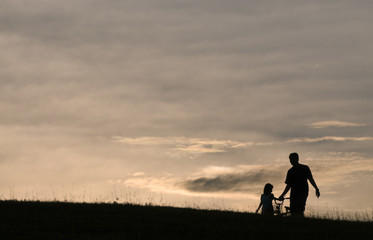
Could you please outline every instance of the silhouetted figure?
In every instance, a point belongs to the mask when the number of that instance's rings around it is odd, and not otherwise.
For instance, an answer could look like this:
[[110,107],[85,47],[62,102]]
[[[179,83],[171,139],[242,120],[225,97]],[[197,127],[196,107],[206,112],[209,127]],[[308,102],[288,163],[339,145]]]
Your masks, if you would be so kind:
[[290,198],[290,211],[292,215],[304,216],[305,207],[308,195],[309,190],[308,179],[312,185],[316,190],[316,196],[318,197],[320,196],[320,192],[313,178],[310,168],[306,165],[300,164],[299,161],[299,157],[297,153],[292,153],[289,155],[290,163],[294,166],[288,170],[285,183],[287,184],[283,192],[278,199],[282,200],[288,191],[291,189]]
[[269,215],[273,215],[274,213],[273,205],[272,203],[274,199],[276,199],[272,193],[273,187],[273,185],[269,183],[267,183],[264,188],[263,194],[261,196],[261,201],[257,210],[256,211],[257,214],[261,207],[262,209],[262,214]]

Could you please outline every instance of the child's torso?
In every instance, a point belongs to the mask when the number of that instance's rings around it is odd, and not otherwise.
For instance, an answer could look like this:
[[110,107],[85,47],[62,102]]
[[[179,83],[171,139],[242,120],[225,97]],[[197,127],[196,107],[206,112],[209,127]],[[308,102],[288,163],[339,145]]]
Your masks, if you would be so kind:
[[268,210],[273,209],[272,201],[273,199],[273,194],[262,194],[261,197],[261,201],[263,205],[262,209],[264,210]]

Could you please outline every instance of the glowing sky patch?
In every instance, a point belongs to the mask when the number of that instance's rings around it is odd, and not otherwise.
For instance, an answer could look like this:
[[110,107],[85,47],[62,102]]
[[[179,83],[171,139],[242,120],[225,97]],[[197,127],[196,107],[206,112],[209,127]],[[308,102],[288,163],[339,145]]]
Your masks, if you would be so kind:
[[366,124],[362,124],[349,122],[337,121],[319,121],[321,122],[316,122],[309,125],[313,128],[320,128],[337,127],[341,128],[346,127],[359,127],[366,126]]
[[292,139],[287,142],[292,143],[303,143],[301,142],[308,143],[313,143],[327,141],[343,142],[348,141],[355,141],[359,142],[366,141],[373,141],[373,137],[347,137],[329,136],[324,136],[326,137],[308,138],[298,138]]
[[144,146],[161,146],[166,147],[172,150],[178,151],[182,151],[192,153],[213,153],[226,152],[230,149],[242,148],[246,148],[256,146],[270,145],[272,143],[250,142],[241,142],[229,140],[216,140],[204,138],[197,138],[175,137],[152,137],[130,138],[120,137],[113,137],[114,142],[122,143],[131,145]]

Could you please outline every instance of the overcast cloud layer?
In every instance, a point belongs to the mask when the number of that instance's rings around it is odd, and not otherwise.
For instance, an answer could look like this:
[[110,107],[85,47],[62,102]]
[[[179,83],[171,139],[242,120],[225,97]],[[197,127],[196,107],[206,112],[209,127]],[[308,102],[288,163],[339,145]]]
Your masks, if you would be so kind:
[[[373,168],[372,163],[373,123],[373,48],[372,13],[373,5],[372,1],[271,1],[237,0],[233,1],[211,0],[202,1],[146,0],[141,1],[93,0],[62,1],[40,0],[0,1],[0,147],[0,189],[2,197],[7,198],[19,189],[29,192],[40,186],[73,186],[77,189],[86,186],[95,194],[102,195],[109,184],[118,183],[122,186],[161,192],[171,191],[175,195],[240,193],[258,196],[266,182],[272,181],[277,191],[281,192],[288,164],[288,154],[296,150],[313,171],[324,198],[322,203],[337,203],[343,206],[354,204],[372,207],[373,195],[364,190],[372,188]],[[204,170],[212,166],[230,171],[206,176]],[[257,166],[257,172],[239,166]],[[331,175],[339,181],[329,181],[325,175]]]

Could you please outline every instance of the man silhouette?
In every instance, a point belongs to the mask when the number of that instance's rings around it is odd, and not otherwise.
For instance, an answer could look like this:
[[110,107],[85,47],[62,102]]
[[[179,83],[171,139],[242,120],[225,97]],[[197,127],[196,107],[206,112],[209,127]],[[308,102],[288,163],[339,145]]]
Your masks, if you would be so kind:
[[312,185],[316,191],[316,196],[318,197],[320,196],[320,192],[313,178],[310,168],[306,165],[300,164],[299,161],[299,157],[297,153],[292,153],[288,156],[293,167],[288,170],[285,182],[287,184],[283,192],[278,199],[284,199],[284,195],[291,189],[290,198],[290,211],[292,215],[304,216],[305,207],[308,195],[309,189],[307,180],[309,180]]

